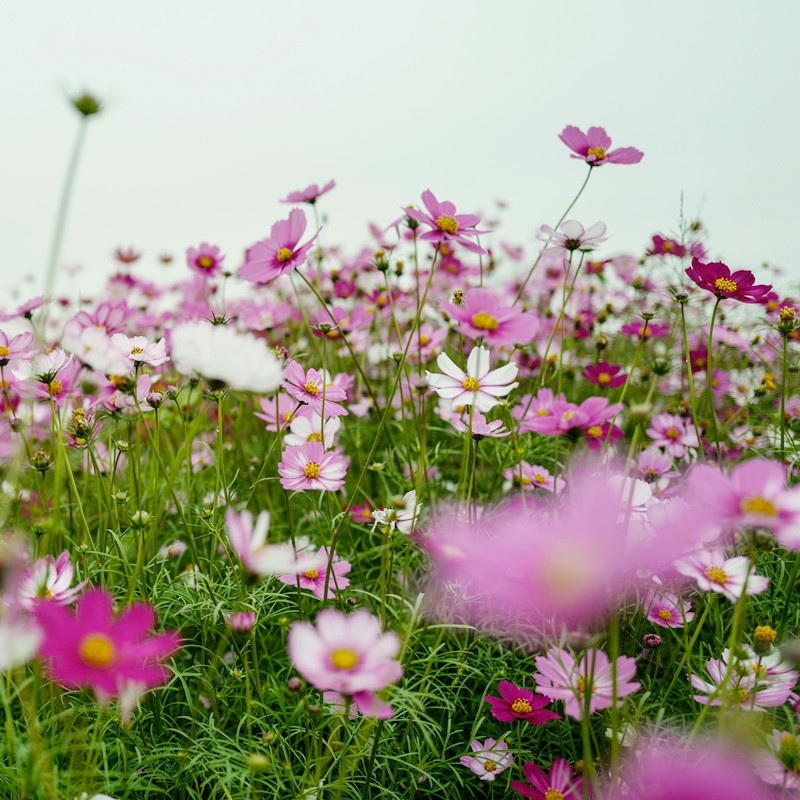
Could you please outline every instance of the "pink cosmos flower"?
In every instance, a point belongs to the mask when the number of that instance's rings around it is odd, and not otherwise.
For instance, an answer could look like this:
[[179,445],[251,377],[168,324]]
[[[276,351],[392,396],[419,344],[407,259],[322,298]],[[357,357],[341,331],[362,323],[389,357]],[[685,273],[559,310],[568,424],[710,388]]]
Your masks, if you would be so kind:
[[442,304],[442,308],[459,323],[459,331],[472,340],[480,338],[488,345],[508,345],[530,343],[537,335],[540,323],[532,313],[520,311],[518,307],[506,307],[501,305],[491,292],[482,288],[474,288],[466,291],[463,296],[463,305],[456,305],[448,302]]
[[33,349],[34,337],[33,333],[27,332],[21,333],[14,336],[10,339],[4,332],[0,331],[0,366],[6,366],[11,359],[27,359],[33,356]]
[[727,559],[722,549],[714,549],[696,553],[679,560],[675,564],[676,569],[682,574],[693,579],[702,592],[712,591],[722,594],[735,604],[744,590],[749,595],[758,594],[766,590],[770,580],[766,577],[753,574],[753,565],[747,556],[739,556]]
[[[487,422],[483,414],[479,411],[475,410],[465,423],[461,418],[454,417],[450,421],[454,428],[463,433],[470,433],[473,439],[477,441],[487,438],[503,438],[510,435],[510,431],[506,429],[503,421],[499,419]],[[469,425],[471,419],[471,429]]]
[[690,422],[679,416],[666,413],[661,413],[652,418],[650,426],[646,432],[656,446],[664,448],[673,458],[682,458],[685,454],[687,448],[696,448],[700,446],[696,433]]
[[777,462],[753,458],[734,467],[727,476],[715,468],[703,465],[695,466],[689,474],[688,485],[691,494],[697,503],[703,505],[722,527],[728,530],[752,528],[769,528],[784,547],[800,551],[800,487],[787,488],[787,478],[785,468]]
[[448,201],[439,202],[435,196],[429,189],[422,193],[422,200],[428,213],[422,212],[410,207],[403,209],[407,216],[419,223],[428,225],[433,229],[422,234],[421,239],[439,244],[450,241],[454,241],[471,252],[478,254],[486,254],[484,249],[466,237],[484,234],[490,231],[477,230],[475,226],[480,222],[480,217],[473,214],[457,214],[455,205]]
[[534,725],[542,725],[548,721],[561,718],[556,713],[545,709],[550,700],[529,690],[504,680],[497,685],[501,697],[491,696],[486,696],[484,700],[490,704],[492,716],[503,722],[513,722],[517,720],[522,720]]
[[682,601],[678,596],[662,587],[649,589],[642,602],[642,608],[646,615],[648,620],[662,627],[673,628],[680,628],[693,619],[695,614],[691,611],[691,604],[686,601]]
[[306,373],[296,361],[291,361],[285,366],[283,387],[297,400],[307,405],[315,414],[325,418],[347,415],[348,411],[336,401],[347,400],[347,393],[342,387],[328,381],[324,374],[314,369],[309,369]]
[[148,632],[155,623],[155,613],[148,603],[135,603],[116,616],[114,612],[111,595],[103,588],[92,588],[78,598],[75,614],[54,603],[39,604],[35,616],[44,636],[39,653],[48,677],[68,688],[91,687],[101,701],[120,694],[128,683],[135,682],[148,688],[163,684],[168,679],[169,671],[161,662],[177,651],[180,645],[179,635],[171,632],[150,636]]
[[240,611],[225,614],[225,621],[232,631],[239,633],[246,633],[253,629],[257,619],[256,612],[251,612]]
[[666,323],[656,323],[643,320],[625,324],[621,328],[619,332],[639,338],[649,339],[664,338],[668,335],[670,329],[670,325]]
[[516,466],[503,471],[505,479],[527,491],[539,489],[554,493],[560,492],[565,484],[563,480],[555,477],[545,468],[539,465],[532,465],[523,460]]
[[469,755],[460,756],[460,763],[466,766],[482,780],[487,781],[494,781],[496,776],[512,765],[514,755],[508,751],[508,744],[502,740],[498,742],[492,738],[488,738],[482,743],[478,740],[473,740],[470,745],[473,752]]
[[190,269],[206,278],[211,277],[221,272],[223,268],[223,262],[225,257],[220,255],[220,248],[204,242],[197,248],[189,247],[186,252],[186,256],[187,264]]
[[626,147],[609,150],[612,141],[603,127],[590,127],[585,134],[576,126],[568,125],[558,137],[574,153],[571,158],[585,160],[592,168],[606,163],[627,164],[634,164],[640,162],[644,154],[636,148]]
[[769,784],[783,788],[789,796],[795,795],[800,789],[800,743],[797,736],[790,732],[774,729],[772,733],[767,737],[765,750],[756,755],[755,771],[759,778]]
[[541,225],[541,233],[536,237],[548,245],[541,252],[548,257],[559,256],[566,258],[574,251],[588,252],[594,249],[605,240],[606,225],[599,221],[586,230],[578,220],[565,220],[558,231],[547,225]]
[[[577,659],[567,650],[553,648],[544,656],[536,657],[535,661],[537,672],[533,675],[539,691],[550,698],[564,700],[566,713],[577,720],[581,720],[588,704],[589,714],[612,706],[613,686],[612,665],[605,653],[595,648],[584,651]],[[636,661],[632,658],[621,656],[616,659],[616,696],[621,706],[623,698],[639,689],[640,684],[631,680],[636,673]]]
[[318,612],[314,626],[306,622],[294,622],[289,632],[287,644],[289,657],[293,665],[309,683],[320,690],[331,690],[353,698],[365,715],[374,716],[375,706],[375,692],[382,690],[402,677],[403,670],[396,657],[400,649],[400,639],[394,632],[382,633],[380,621],[365,609],[359,609],[349,616],[330,608]]
[[307,203],[311,205],[315,204],[318,198],[332,190],[336,185],[336,181],[332,179],[321,188],[315,183],[308,186],[304,189],[291,192],[283,199],[279,202],[290,204],[299,203]]
[[684,257],[687,252],[687,248],[675,240],[670,238],[666,238],[656,233],[652,238],[653,243],[651,248],[647,252],[648,255],[658,255],[663,256],[670,255],[678,257]]
[[166,345],[163,336],[157,343],[152,343],[144,336],[129,337],[121,333],[116,333],[111,338],[112,343],[127,360],[131,368],[139,364],[146,364],[152,366],[158,366],[171,359],[166,353]]
[[698,258],[694,258],[691,266],[684,271],[700,288],[710,292],[720,299],[727,298],[738,300],[744,303],[759,303],[766,294],[772,289],[772,285],[755,285],[755,275],[747,270],[738,270],[732,273],[728,265],[721,262],[702,263]]
[[650,741],[632,752],[617,783],[606,787],[599,795],[602,800],[615,800],[620,797],[636,800],[734,800],[767,800],[775,797],[773,793],[757,781],[750,766],[747,754],[716,742],[668,740]]
[[349,460],[336,451],[325,451],[322,442],[312,441],[303,445],[287,447],[284,451],[277,470],[281,478],[280,483],[283,488],[292,491],[314,490],[337,491],[344,485]]
[[654,448],[650,448],[640,453],[636,466],[644,480],[649,483],[654,483],[661,479],[665,479],[679,477],[680,473],[673,469],[673,458],[667,455],[656,452]]
[[69,552],[64,550],[57,559],[50,555],[36,561],[22,577],[13,596],[13,601],[26,610],[33,611],[40,602],[51,602],[61,605],[68,605],[73,602],[89,581],[87,579],[72,587],[71,585],[74,578],[74,569]]
[[628,378],[627,374],[620,374],[622,367],[617,365],[612,365],[606,361],[600,361],[595,364],[591,364],[586,366],[581,374],[588,381],[603,388],[616,388],[625,384]]
[[440,397],[451,400],[453,409],[459,406],[472,405],[479,411],[485,413],[500,402],[498,398],[503,397],[510,393],[518,384],[515,380],[517,373],[517,365],[513,362],[490,372],[489,351],[480,345],[472,349],[467,360],[467,372],[462,371],[444,352],[437,357],[437,366],[445,374],[426,372],[428,383]]
[[259,576],[278,575],[294,570],[296,562],[294,551],[290,544],[277,544],[267,545],[267,536],[270,524],[270,514],[266,511],[261,511],[254,525],[252,512],[245,510],[238,514],[232,509],[227,508],[225,518],[225,523],[232,549],[242,562],[243,566],[251,573]]
[[48,385],[55,379],[59,372],[63,369],[72,361],[72,357],[63,350],[57,348],[47,353],[37,354],[31,359],[16,359],[11,362],[10,369],[16,379],[22,381],[36,381]]
[[[335,598],[338,591],[345,589],[349,584],[349,579],[345,577],[351,571],[351,564],[345,560],[338,559],[335,554],[331,563],[330,575],[328,573],[329,551],[326,547],[315,553],[298,553],[294,571],[277,577],[280,582],[309,590],[320,600],[331,599]],[[327,596],[325,590],[326,580],[328,584]]]
[[624,431],[614,423],[613,427],[610,422],[604,422],[600,425],[594,425],[590,426],[584,430],[584,439],[589,449],[594,452],[601,452],[606,443],[612,443],[625,437]]
[[269,238],[259,241],[248,250],[244,265],[239,269],[239,275],[242,279],[252,282],[264,283],[290,272],[305,263],[308,253],[318,236],[320,230],[309,240],[302,245],[298,245],[307,227],[306,217],[302,209],[291,209],[288,219],[279,221],[273,224]]
[[522,795],[537,800],[582,800],[584,796],[583,791],[583,779],[579,777],[573,777],[573,771],[566,759],[555,759],[550,766],[549,774],[532,762],[526,762],[523,767],[523,771],[530,785],[513,779],[510,783],[510,788]]

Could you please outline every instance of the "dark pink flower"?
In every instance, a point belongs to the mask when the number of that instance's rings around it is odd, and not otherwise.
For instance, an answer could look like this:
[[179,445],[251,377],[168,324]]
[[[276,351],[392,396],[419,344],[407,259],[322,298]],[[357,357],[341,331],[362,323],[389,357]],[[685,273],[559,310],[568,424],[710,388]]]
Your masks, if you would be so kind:
[[738,300],[744,303],[758,303],[772,290],[772,285],[755,285],[755,275],[747,270],[738,270],[732,273],[728,266],[722,262],[715,262],[703,263],[698,258],[694,258],[691,266],[684,271],[700,288],[710,292],[720,299],[727,298]]
[[633,164],[640,162],[644,154],[636,148],[630,147],[619,148],[609,151],[612,141],[603,127],[590,127],[585,134],[576,126],[568,125],[559,136],[559,139],[570,149],[575,153],[570,157],[583,160],[593,167],[606,163]]
[[273,224],[269,238],[259,241],[248,250],[244,264],[239,271],[239,276],[245,280],[252,282],[264,283],[290,272],[305,263],[308,252],[319,234],[319,229],[313,237],[301,246],[299,242],[306,230],[307,222],[304,212],[299,209],[291,209],[288,219],[279,221]]
[[620,329],[622,333],[646,339],[662,338],[666,338],[670,328],[669,324],[648,322],[643,320],[625,324]]
[[582,372],[582,376],[588,381],[599,386],[606,388],[615,388],[624,385],[627,380],[627,374],[621,374],[621,366],[613,365],[606,361],[601,361],[596,364],[587,365]]
[[404,210],[407,216],[419,223],[431,226],[432,230],[426,232],[421,235],[421,239],[438,243],[449,241],[454,241],[473,253],[482,254],[486,252],[483,248],[464,237],[475,236],[490,232],[474,228],[480,221],[480,217],[473,214],[457,214],[455,205],[449,201],[439,202],[435,196],[429,189],[422,193],[423,202],[428,213],[422,212],[410,207]]
[[54,603],[40,604],[36,610],[36,618],[45,636],[39,651],[47,676],[68,688],[91,687],[100,699],[116,696],[131,682],[150,687],[164,684],[170,672],[161,662],[180,648],[179,636],[173,631],[152,636],[148,634],[156,619],[151,605],[145,603],[133,604],[117,616],[114,612],[111,595],[103,588],[93,588],[78,598],[75,614]]
[[348,411],[336,401],[347,400],[346,390],[332,382],[327,382],[325,374],[313,369],[306,371],[295,361],[291,361],[286,366],[282,386],[298,401],[307,405],[312,412],[324,418],[348,415]]
[[197,248],[191,247],[187,249],[186,254],[187,264],[192,270],[205,277],[210,277],[217,274],[222,271],[222,265],[225,257],[220,255],[220,248],[204,242]]
[[551,764],[549,774],[532,762],[526,762],[523,767],[523,771],[530,785],[514,780],[510,781],[510,788],[522,795],[537,800],[583,800],[583,780],[579,777],[573,778],[573,771],[566,759],[556,759]]
[[501,696],[486,696],[485,701],[491,704],[491,714],[501,722],[512,722],[518,720],[526,721],[534,725],[541,725],[548,721],[560,718],[558,714],[543,708],[550,703],[549,698],[536,694],[531,690],[520,687],[509,681],[503,680],[498,685],[498,690]]
[[315,204],[319,197],[332,190],[336,186],[336,182],[332,179],[321,188],[315,182],[304,189],[291,192],[283,199],[279,202],[292,204],[297,203],[307,203],[311,205]]
[[675,240],[664,237],[658,234],[653,236],[653,242],[652,246],[647,252],[648,255],[671,255],[679,257],[685,256],[687,252],[687,248]]

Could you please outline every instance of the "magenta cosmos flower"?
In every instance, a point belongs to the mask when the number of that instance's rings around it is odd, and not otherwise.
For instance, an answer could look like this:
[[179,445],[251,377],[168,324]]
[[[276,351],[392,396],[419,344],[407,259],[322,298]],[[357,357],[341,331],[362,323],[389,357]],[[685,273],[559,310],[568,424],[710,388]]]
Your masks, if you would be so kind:
[[[553,648],[544,656],[535,657],[536,671],[534,678],[541,693],[553,699],[564,700],[567,714],[580,721],[588,705],[589,714],[612,706],[613,684],[612,664],[605,653],[595,648],[586,650],[577,658],[566,650]],[[636,671],[636,660],[629,657],[621,656],[616,659],[616,696],[621,705],[623,698],[639,689],[641,684],[632,681]]]
[[304,212],[299,209],[293,209],[286,220],[281,220],[273,224],[269,238],[259,241],[248,250],[244,264],[239,271],[239,276],[245,280],[252,282],[264,283],[290,272],[305,263],[308,252],[319,235],[319,231],[309,240],[300,246],[299,242],[306,230],[307,222]]
[[285,449],[278,467],[278,472],[281,477],[280,483],[285,489],[295,491],[311,490],[336,491],[344,485],[349,460],[335,451],[326,452],[321,442],[313,441],[299,446],[290,446]]
[[363,608],[347,615],[333,609],[319,611],[314,625],[304,622],[295,622],[289,632],[287,644],[290,659],[293,665],[309,683],[319,690],[331,690],[353,698],[361,710],[374,707],[375,693],[402,678],[402,666],[396,659],[401,644],[398,636],[393,632],[383,633],[379,620]]
[[597,363],[588,365],[583,370],[582,375],[587,381],[604,388],[616,388],[625,384],[627,380],[627,374],[621,374],[621,366],[613,365],[606,361],[601,361]]
[[559,139],[574,153],[571,158],[583,160],[593,167],[599,166],[605,163],[628,164],[634,164],[640,162],[644,154],[636,148],[626,147],[609,150],[612,142],[604,128],[593,126],[585,133],[575,126],[569,125],[559,134]]
[[291,192],[283,199],[279,202],[292,204],[297,203],[307,203],[311,205],[315,204],[318,198],[335,188],[336,182],[332,179],[321,188],[315,183],[308,186],[304,189]]
[[728,265],[721,262],[702,263],[698,258],[694,258],[691,266],[684,271],[700,288],[710,292],[720,299],[728,298],[738,300],[744,303],[758,303],[772,290],[772,285],[755,285],[755,275],[747,270],[738,270],[732,273]]
[[453,409],[462,406],[472,405],[483,414],[500,403],[499,398],[508,395],[518,384],[515,380],[518,368],[513,361],[493,371],[489,371],[490,361],[490,351],[480,345],[472,349],[467,360],[467,372],[462,371],[444,352],[437,357],[437,365],[443,374],[425,371],[428,382],[440,397],[451,401]]
[[327,382],[325,374],[314,369],[309,369],[306,373],[296,361],[291,361],[285,366],[283,387],[298,401],[308,406],[312,412],[324,418],[348,415],[348,411],[336,401],[347,400],[347,395],[345,389],[333,383]]
[[195,272],[205,277],[211,277],[222,271],[222,265],[225,257],[220,255],[220,248],[204,242],[197,248],[189,247],[186,252],[187,265]]
[[476,236],[490,232],[474,229],[480,221],[480,217],[473,214],[456,214],[456,207],[452,202],[446,201],[439,202],[435,196],[429,189],[422,193],[422,200],[428,213],[410,207],[404,209],[407,216],[419,223],[428,225],[433,229],[422,234],[421,239],[438,243],[449,241],[455,241],[467,250],[477,254],[483,254],[487,251],[465,237]]
[[526,762],[523,767],[523,771],[530,785],[514,780],[510,781],[510,788],[522,795],[537,800],[583,800],[583,779],[579,777],[573,777],[573,771],[566,759],[556,759],[551,763],[549,774],[533,762]]
[[498,685],[499,697],[486,695],[485,699],[491,706],[491,713],[498,720],[504,722],[512,722],[518,720],[522,720],[534,725],[541,725],[550,720],[559,719],[559,715],[544,708],[550,702],[549,698],[536,694],[531,690],[520,687],[509,681],[503,680]]
[[68,688],[90,687],[100,699],[118,696],[130,682],[150,687],[166,683],[170,671],[160,662],[177,651],[181,642],[177,633],[169,632],[151,636],[147,634],[155,623],[155,613],[148,603],[133,604],[117,616],[114,612],[111,595],[103,588],[92,588],[78,599],[75,614],[54,603],[40,604],[36,611],[36,618],[45,636],[39,651],[48,677]]
[[481,288],[474,288],[466,291],[463,296],[463,306],[450,303],[441,304],[447,313],[459,323],[459,331],[472,340],[481,338],[489,345],[498,345],[529,344],[539,332],[539,322],[531,312],[523,312],[517,308],[501,306],[497,299],[488,290]]

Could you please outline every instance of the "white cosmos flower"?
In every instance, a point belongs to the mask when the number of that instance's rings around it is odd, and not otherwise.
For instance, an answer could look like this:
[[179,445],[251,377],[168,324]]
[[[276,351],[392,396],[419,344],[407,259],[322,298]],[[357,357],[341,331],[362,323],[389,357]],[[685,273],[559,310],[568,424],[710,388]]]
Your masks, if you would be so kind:
[[213,325],[205,320],[179,324],[172,331],[172,356],[180,372],[187,373],[196,373],[207,379],[221,381],[234,390],[251,391],[265,394],[277,390],[283,379],[283,367],[266,342],[250,334],[242,333],[228,325]]

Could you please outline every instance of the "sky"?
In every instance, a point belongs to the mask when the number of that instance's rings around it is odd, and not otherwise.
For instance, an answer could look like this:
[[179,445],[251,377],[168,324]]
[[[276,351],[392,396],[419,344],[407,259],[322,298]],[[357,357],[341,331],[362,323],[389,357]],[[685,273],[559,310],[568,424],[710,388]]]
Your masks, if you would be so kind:
[[598,168],[571,216],[587,225],[603,220],[610,236],[601,254],[641,253],[654,233],[678,229],[682,202],[686,218],[701,217],[709,233],[710,255],[751,270],[766,260],[800,279],[794,253],[800,208],[800,57],[795,38],[800,25],[798,0],[752,3],[741,0],[675,0],[669,3],[567,0],[408,0],[404,3],[357,0],[318,2],[139,0],[135,3],[41,0],[5,4],[0,34],[0,102],[4,111],[2,124],[0,221],[5,281],[30,295],[41,293],[61,187],[79,122],[66,97],[87,89],[104,99],[104,113],[91,120],[72,197],[60,264],[85,268],[77,277],[60,271],[57,289],[91,293],[115,267],[111,254],[118,246],[134,246],[145,254],[137,269],[155,276],[159,252],[174,254],[171,276],[184,269],[184,250],[204,241],[221,246],[230,267],[290,209],[278,201],[290,191],[334,178],[339,185],[319,203],[325,219],[322,242],[354,253],[369,242],[367,223],[389,224],[426,189],[489,221],[498,217],[498,199],[509,204],[490,243],[513,242],[535,254],[537,227],[558,220],[584,178],[585,169],[556,138],[565,125],[604,125],[616,146],[635,146],[646,153],[640,165]]

